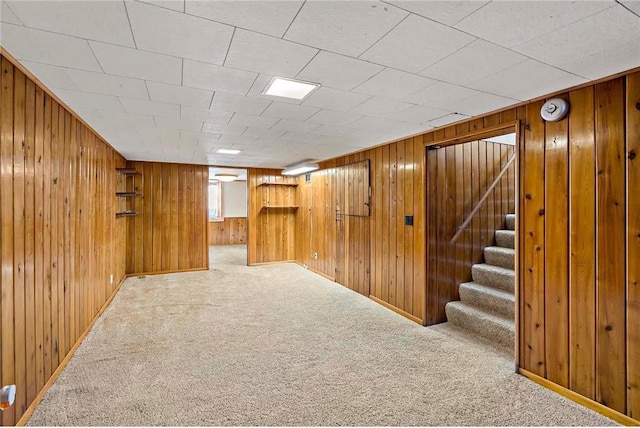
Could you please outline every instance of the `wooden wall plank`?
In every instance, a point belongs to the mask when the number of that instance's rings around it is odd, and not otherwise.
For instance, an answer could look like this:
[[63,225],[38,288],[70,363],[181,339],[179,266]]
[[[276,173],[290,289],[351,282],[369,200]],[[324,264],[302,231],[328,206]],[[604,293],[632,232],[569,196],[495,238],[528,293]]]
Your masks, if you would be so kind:
[[597,401],[622,413],[626,412],[626,366],[625,285],[625,248],[621,243],[625,242],[625,164],[624,87],[622,78],[595,85],[595,120],[597,211],[596,228],[597,238],[597,274],[596,278],[597,298],[597,336],[596,389]]
[[545,343],[547,379],[565,387],[569,386],[569,266],[567,262],[569,258],[569,193],[568,170],[569,164],[568,141],[568,120],[554,122],[547,122],[545,138],[545,217],[554,219],[545,223],[544,247],[545,281],[545,325],[555,327],[545,329]]
[[640,203],[637,196],[640,192],[640,91],[640,73],[635,73],[627,76],[626,87],[626,132],[627,150],[626,154],[627,176],[627,264],[627,383],[628,387],[627,396],[627,415],[640,421],[640,276],[640,221]]
[[521,233],[524,250],[523,265],[521,269],[522,292],[519,298],[523,299],[524,309],[521,315],[521,327],[520,338],[526,351],[521,357],[521,362],[524,368],[542,377],[546,376],[544,305],[545,286],[544,282],[545,274],[544,256],[545,252],[544,243],[544,213],[545,201],[544,197],[545,157],[545,134],[544,123],[539,114],[543,102],[531,103],[529,109],[530,113],[525,131],[525,143],[523,155],[526,159],[525,169],[521,168],[520,178],[523,182],[524,198],[524,211],[521,216]]
[[246,217],[226,217],[222,222],[208,222],[209,238],[209,245],[228,245],[247,244],[247,234]]
[[[14,242],[14,223],[13,192],[14,170],[13,154],[14,146],[14,108],[13,104],[14,96],[14,67],[7,59],[1,58],[2,63],[0,104],[2,109],[0,143],[0,159],[1,163],[0,178],[0,212],[2,219],[1,225],[2,231],[0,236],[3,268],[1,274],[1,288],[2,328],[0,332],[2,339],[2,372],[1,381],[2,385],[15,383],[14,363],[15,359],[14,336]],[[13,407],[3,411],[0,415],[3,425],[13,425],[17,408]]]
[[595,322],[596,316],[595,301],[595,151],[594,128],[594,92],[592,86],[569,93],[569,101],[572,107],[569,130],[570,210],[569,222],[570,226],[570,317],[569,321],[570,335],[569,355],[570,359],[570,372],[569,385],[570,389],[595,401]]
[[[95,307],[108,297],[99,291],[105,282],[107,273],[119,271],[101,248],[111,245],[105,233],[106,226],[98,220],[98,214],[114,203],[114,195],[99,192],[97,176],[104,167],[98,154],[110,152],[122,163],[122,158],[77,120],[75,116],[57,103],[40,87],[4,57],[0,57],[0,215],[3,221],[0,236],[0,252],[3,267],[0,277],[0,384],[17,384],[16,405],[2,413],[2,425],[15,425],[44,386],[93,316]],[[114,171],[104,175],[104,181],[116,180]],[[124,231],[123,226],[109,228]]]
[[[163,272],[170,272],[208,268],[207,263],[208,240],[207,235],[208,211],[206,199],[208,191],[208,167],[200,165],[172,164],[152,162],[127,162],[127,168],[133,168],[141,174],[135,178],[135,189],[143,195],[135,206],[140,210],[135,217],[125,217],[123,221],[135,223],[135,233],[128,236],[127,267],[127,274],[137,274]],[[137,270],[131,272],[131,267]]]

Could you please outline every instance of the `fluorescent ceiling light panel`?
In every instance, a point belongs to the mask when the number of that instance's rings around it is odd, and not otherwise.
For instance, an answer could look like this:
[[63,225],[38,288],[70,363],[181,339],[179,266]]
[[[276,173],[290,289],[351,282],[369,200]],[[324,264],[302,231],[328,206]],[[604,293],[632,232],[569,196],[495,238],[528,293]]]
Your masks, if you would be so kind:
[[234,154],[232,155],[238,154],[242,151],[239,150],[227,149],[218,149],[216,152],[220,154]]
[[213,178],[220,181],[227,182],[235,181],[238,177],[237,175],[233,174],[216,174]]
[[310,83],[278,77],[273,77],[262,94],[267,95],[299,100],[303,100],[319,87],[319,84]]
[[306,162],[288,167],[282,171],[282,175],[294,176],[298,176],[302,174],[316,170],[320,167],[317,163]]

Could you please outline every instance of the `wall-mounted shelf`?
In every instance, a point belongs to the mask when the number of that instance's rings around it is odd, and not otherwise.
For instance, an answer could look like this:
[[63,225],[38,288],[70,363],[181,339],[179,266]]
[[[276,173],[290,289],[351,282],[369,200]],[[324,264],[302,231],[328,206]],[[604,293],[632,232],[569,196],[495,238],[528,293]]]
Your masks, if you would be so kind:
[[[142,174],[133,168],[116,168],[116,171],[124,177],[124,183],[125,191],[116,191],[115,195],[123,202],[118,202],[118,210],[116,213],[116,218],[137,216],[137,213],[134,208],[134,201],[136,197],[142,197],[142,194],[135,191],[135,176],[139,176]],[[122,181],[118,182],[122,185]]]
[[266,205],[262,206],[262,209],[297,209],[300,207],[296,206],[277,206],[269,205]]
[[141,175],[141,173],[136,170],[132,168],[116,168],[116,171],[124,175]]
[[263,183],[259,183],[258,186],[282,186],[297,187],[298,185],[297,183],[277,182],[261,182]]

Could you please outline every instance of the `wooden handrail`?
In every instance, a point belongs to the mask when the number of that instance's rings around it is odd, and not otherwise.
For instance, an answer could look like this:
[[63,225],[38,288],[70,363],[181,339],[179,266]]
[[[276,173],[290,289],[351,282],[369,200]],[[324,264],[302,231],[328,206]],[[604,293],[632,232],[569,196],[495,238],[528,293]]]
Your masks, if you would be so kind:
[[511,165],[515,159],[516,155],[515,150],[514,152],[493,182],[489,187],[468,216],[459,228],[455,235],[452,238],[450,242],[453,243],[458,239],[464,230],[472,220],[472,219],[479,210],[481,206],[485,201],[488,197],[490,193],[496,186]]

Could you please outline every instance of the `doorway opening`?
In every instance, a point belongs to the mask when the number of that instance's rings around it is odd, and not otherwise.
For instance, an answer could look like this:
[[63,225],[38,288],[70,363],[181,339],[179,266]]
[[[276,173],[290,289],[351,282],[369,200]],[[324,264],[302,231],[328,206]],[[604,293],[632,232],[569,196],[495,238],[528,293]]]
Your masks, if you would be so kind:
[[218,263],[246,265],[247,253],[247,207],[248,203],[247,194],[247,169],[216,167],[210,167],[209,172],[208,205],[208,239],[210,268],[215,267]]
[[467,138],[440,142],[427,148],[427,298],[426,325],[448,322],[493,343],[496,347],[513,353],[515,349],[517,296],[515,264],[517,247],[516,229],[518,174],[517,168],[518,138],[517,126],[511,125],[487,134],[471,135]]

